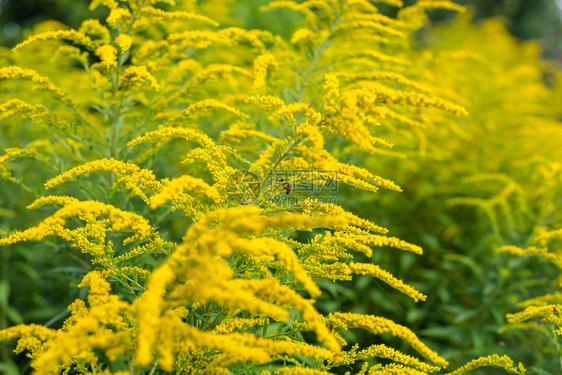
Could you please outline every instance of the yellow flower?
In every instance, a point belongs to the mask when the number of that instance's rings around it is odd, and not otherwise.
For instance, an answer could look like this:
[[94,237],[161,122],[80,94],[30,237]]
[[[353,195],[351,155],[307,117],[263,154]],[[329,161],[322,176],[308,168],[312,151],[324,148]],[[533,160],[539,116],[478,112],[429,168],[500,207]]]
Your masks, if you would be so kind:
[[337,160],[326,150],[313,149],[302,145],[296,148],[300,153],[313,161],[315,168],[330,171],[337,172],[337,178],[339,182],[345,183],[358,188],[375,192],[381,187],[397,191],[402,189],[393,182],[389,180],[373,174],[366,170],[366,169],[342,163]]
[[254,318],[233,318],[227,321],[222,322],[214,328],[214,331],[221,334],[225,334],[229,333],[246,328],[249,328],[257,326],[262,326],[269,320],[258,317]]
[[107,44],[111,42],[111,38],[110,33],[108,28],[100,23],[98,19],[91,19],[83,21],[78,31],[90,37],[95,37],[95,43],[98,44],[102,43]]
[[47,196],[45,197],[41,197],[37,199],[31,204],[26,207],[29,209],[36,209],[48,204],[55,205],[59,205],[63,206],[69,203],[75,203],[80,201],[74,197],[66,196]]
[[[370,231],[384,234],[388,233],[388,229],[379,226],[365,219],[359,217],[345,210],[341,207],[337,205],[329,203],[325,203],[312,199],[307,199],[300,204],[304,209],[304,214],[319,213],[344,218],[348,224],[359,228],[363,228]],[[352,230],[352,227],[347,227],[346,230]]]
[[[273,372],[274,375],[329,375],[330,373],[326,371],[318,369],[303,367],[295,367],[293,368],[281,368]],[[270,372],[262,372],[262,375],[268,375]]]
[[511,359],[507,356],[499,356],[496,354],[492,355],[478,358],[471,361],[465,365],[456,370],[452,372],[448,373],[448,375],[460,375],[472,370],[478,368],[486,366],[503,368],[508,371],[518,371],[524,372],[524,369],[520,363],[518,367],[516,367]]
[[400,66],[404,66],[409,65],[408,60],[399,57],[388,55],[379,51],[370,49],[356,50],[358,51],[347,52],[344,56],[345,59],[356,58],[365,58],[386,63],[388,62],[393,63]]
[[314,32],[311,30],[307,28],[302,28],[295,31],[291,39],[291,43],[295,44],[314,36]]
[[323,87],[324,91],[324,98],[326,102],[326,111],[331,113],[337,111],[337,101],[340,96],[340,83],[336,75],[331,73],[325,75],[325,83]]
[[206,147],[211,147],[215,145],[214,141],[205,134],[197,130],[188,128],[164,127],[160,127],[159,130],[149,132],[142,136],[136,138],[127,144],[129,146],[137,145],[146,142],[157,142],[166,140],[173,137],[182,138],[194,141]]
[[386,365],[378,364],[375,365],[370,368],[368,374],[371,375],[425,375],[428,373],[399,364],[391,363]]
[[[113,252],[112,246],[106,243],[105,235],[107,231],[120,232],[132,232],[133,234],[124,240],[123,245],[139,240],[149,240],[154,239],[154,230],[145,218],[137,214],[120,210],[110,205],[92,201],[76,201],[68,200],[64,206],[35,226],[22,231],[18,231],[0,239],[0,246],[33,240],[40,240],[48,236],[56,235],[70,242],[83,253],[88,253],[98,258],[102,257]],[[76,217],[86,222],[85,226],[74,229],[64,227],[68,220]],[[99,220],[102,215],[107,218]]]
[[161,191],[150,198],[150,206],[154,209],[162,205],[166,202],[171,200],[180,199],[180,201],[184,190],[188,190],[194,193],[205,197],[216,203],[221,202],[221,196],[217,190],[203,181],[202,179],[193,177],[188,175],[184,175],[165,183]]
[[357,29],[368,30],[373,30],[373,31],[381,34],[399,38],[404,39],[406,38],[406,34],[391,27],[389,27],[380,22],[370,20],[358,19],[347,21],[335,27],[334,32],[344,32],[353,31]]
[[275,111],[273,114],[276,117],[284,117],[288,119],[292,124],[296,124],[296,120],[293,114],[300,113],[305,113],[307,121],[311,124],[316,125],[322,121],[323,117],[320,113],[316,111],[311,107],[309,103],[299,102],[295,102],[284,106]]
[[125,87],[132,86],[136,86],[138,87],[142,85],[147,81],[156,92],[160,91],[160,87],[155,77],[147,70],[146,66],[131,66],[126,69],[121,77],[122,81],[122,85]]
[[397,324],[385,318],[368,315],[364,315],[348,313],[342,313],[336,312],[328,315],[325,319],[326,323],[336,327],[340,327],[344,329],[355,328],[361,328],[366,329],[374,334],[389,333],[406,341],[419,353],[439,366],[446,367],[449,363],[432,350],[422,343],[412,331],[405,327]]
[[0,156],[0,164],[2,164],[9,160],[10,160],[24,156],[34,157],[38,157],[38,154],[36,150],[32,149],[31,149],[8,148],[4,150],[4,155]]
[[507,319],[510,324],[516,324],[528,320],[532,318],[537,317],[541,318],[545,322],[551,323],[561,328],[562,324],[562,318],[560,314],[562,311],[562,305],[558,304],[549,304],[542,306],[530,306],[526,307],[523,311],[518,312],[514,314],[508,314]]
[[89,6],[90,11],[91,10],[95,10],[98,6],[103,5],[110,9],[114,9],[118,6],[118,2],[114,0],[92,0]]
[[320,149],[324,149],[324,137],[321,133],[318,127],[305,122],[297,127],[296,131],[297,135],[303,136],[303,139],[310,141],[315,148]]
[[254,96],[251,96],[247,97],[244,101],[250,103],[256,103],[270,106],[279,107],[284,106],[285,102],[281,98],[270,95],[258,95]]
[[67,95],[60,89],[51,83],[49,79],[40,75],[35,71],[31,69],[23,68],[16,66],[8,66],[0,68],[0,79],[8,79],[12,78],[23,79],[29,80],[35,84],[34,88],[36,89],[48,91],[49,92],[59,99],[63,99],[67,100]]
[[118,176],[117,183],[122,185],[147,202],[148,200],[145,190],[160,191],[161,185],[154,175],[151,170],[143,169],[132,163],[125,163],[111,158],[93,161],[73,168],[56,177],[49,180],[45,183],[45,188],[49,189],[61,184],[75,177],[88,173],[99,171],[111,171]]
[[[253,206],[217,209],[199,217],[196,223],[189,228],[184,237],[184,241],[168,259],[165,263],[153,272],[147,285],[147,290],[136,303],[139,313],[139,348],[136,355],[137,364],[148,364],[151,360],[153,347],[158,335],[156,328],[168,319],[164,309],[182,305],[188,301],[197,301],[204,303],[211,300],[217,303],[234,308],[243,308],[253,314],[261,314],[283,321],[289,316],[285,306],[289,305],[302,312],[303,318],[316,333],[319,341],[335,350],[339,350],[339,344],[320,319],[320,315],[314,308],[311,302],[275,279],[235,279],[233,271],[223,257],[234,253],[273,254],[279,262],[294,273],[307,289],[317,294],[318,290],[308,276],[302,271],[291,249],[274,240],[262,238],[249,239],[243,238],[242,234],[248,236],[265,231],[272,227],[280,228],[327,227],[343,225],[341,219],[330,217],[312,217],[298,214],[286,214],[278,217],[261,215],[261,209]],[[174,297],[173,301],[166,301],[167,291],[170,285],[176,285],[170,292]],[[180,275],[193,275],[185,281],[178,283]],[[259,350],[252,355],[254,361],[260,361]],[[320,349],[310,347],[311,354]],[[273,344],[272,349],[281,344]],[[269,358],[267,354],[262,360]]]
[[248,118],[249,116],[233,107],[230,106],[220,101],[213,99],[207,99],[199,101],[192,104],[186,109],[182,113],[182,115],[187,117],[191,116],[200,115],[202,111],[204,114],[211,109],[221,109],[241,118]]
[[260,89],[266,85],[265,79],[267,75],[268,68],[272,66],[274,67],[278,65],[276,64],[275,57],[271,54],[265,54],[257,56],[254,62],[253,66],[254,68],[254,83],[252,87],[254,89]]
[[421,371],[423,373],[431,373],[439,370],[439,367],[429,365],[413,357],[400,352],[383,344],[379,344],[377,345],[372,345],[365,349],[361,350],[356,353],[356,358],[360,359],[376,357],[389,359],[399,363]]
[[532,255],[537,255],[542,257],[550,261],[562,270],[562,255],[557,254],[552,252],[549,252],[547,248],[541,248],[533,246],[523,249],[516,246],[510,245],[506,245],[498,248],[497,251],[500,252],[506,252],[513,255],[523,256]]
[[197,49],[203,49],[208,47],[214,43],[228,43],[230,42],[223,37],[222,39],[220,33],[206,30],[192,30],[179,33],[172,33],[167,37],[166,42],[175,45],[179,45],[185,48],[190,47]]
[[430,91],[427,87],[423,86],[412,80],[405,77],[399,73],[390,71],[366,71],[368,72],[352,73],[341,73],[337,75],[348,84],[360,81],[365,85],[364,87],[368,87],[370,83],[374,84],[373,88],[378,89],[382,83],[370,82],[376,80],[382,81],[385,83],[390,80],[394,81],[402,85],[414,88],[422,92],[427,93]]
[[48,109],[42,105],[33,105],[19,99],[10,99],[1,104],[0,105],[0,120],[2,120],[18,113],[22,113],[27,115],[32,118],[39,118],[47,116],[49,113]]
[[121,7],[112,7],[109,15],[106,20],[107,24],[112,27],[118,27],[119,25],[126,26],[129,21],[131,17],[131,14],[129,10]]
[[330,16],[333,16],[333,10],[331,5],[329,1],[317,0],[311,0],[300,3],[293,1],[274,1],[270,2],[267,6],[262,8],[263,10],[282,9],[288,9],[300,12],[304,14],[309,20],[313,20],[317,19],[317,14],[310,9],[312,8],[316,8],[320,9],[325,12]]
[[374,264],[358,263],[350,262],[349,267],[352,273],[362,275],[370,275],[381,280],[390,286],[398,290],[412,298],[416,302],[420,301],[425,301],[427,297],[409,285],[403,283],[403,281],[394,277],[391,273],[382,269],[378,266]]
[[175,11],[169,12],[158,9],[151,6],[144,6],[141,10],[141,14],[149,19],[151,23],[156,22],[162,23],[171,20],[179,20],[196,21],[203,22],[210,25],[215,27],[219,26],[219,23],[205,16],[194,13],[182,11]]
[[26,325],[19,325],[8,328],[0,331],[0,341],[5,341],[13,339],[13,338],[33,336],[43,341],[56,335],[56,330],[39,325],[35,324],[30,324]]
[[550,240],[558,238],[562,239],[562,229],[558,229],[554,230],[551,230],[543,233],[539,235],[534,238],[534,241],[540,244],[546,245]]
[[115,38],[115,42],[118,46],[120,49],[121,53],[124,53],[130,49],[132,44],[132,39],[129,35],[125,34],[121,34]]
[[25,40],[24,42],[20,43],[13,48],[14,51],[17,51],[38,41],[47,40],[55,40],[62,39],[69,40],[77,44],[85,47],[93,51],[96,49],[96,43],[86,35],[80,31],[74,30],[58,30],[54,31],[50,31],[32,36]]
[[243,139],[248,138],[257,138],[262,139],[271,143],[275,143],[281,140],[271,135],[256,130],[250,129],[242,129],[234,124],[233,126],[226,130],[221,132],[219,137],[219,141],[221,142],[240,143]]
[[107,69],[113,68],[117,67],[117,56],[118,52],[116,48],[111,45],[106,44],[100,47],[96,50],[96,54],[101,60]]
[[244,68],[237,66],[225,64],[211,64],[206,68],[200,70],[194,78],[194,84],[199,84],[205,82],[209,80],[214,80],[220,77],[225,75],[229,75],[235,72],[247,77],[252,77],[252,73],[248,70]]

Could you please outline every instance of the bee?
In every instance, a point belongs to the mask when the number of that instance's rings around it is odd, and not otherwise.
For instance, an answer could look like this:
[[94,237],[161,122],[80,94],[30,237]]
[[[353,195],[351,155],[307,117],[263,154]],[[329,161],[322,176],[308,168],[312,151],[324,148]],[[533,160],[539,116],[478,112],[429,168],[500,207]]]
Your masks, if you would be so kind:
[[292,184],[288,182],[284,182],[284,179],[282,178],[281,177],[280,181],[282,184],[283,182],[282,187],[284,191],[285,189],[286,195],[289,195],[292,190]]

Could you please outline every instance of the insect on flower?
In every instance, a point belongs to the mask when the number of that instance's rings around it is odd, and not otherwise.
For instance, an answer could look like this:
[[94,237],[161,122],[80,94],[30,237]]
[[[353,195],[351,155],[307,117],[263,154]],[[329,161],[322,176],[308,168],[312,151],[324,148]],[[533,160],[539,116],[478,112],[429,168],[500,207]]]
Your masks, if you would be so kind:
[[292,190],[292,184],[288,182],[284,182],[284,179],[282,178],[281,177],[280,182],[283,183],[282,187],[285,191],[287,196],[288,195],[289,195]]

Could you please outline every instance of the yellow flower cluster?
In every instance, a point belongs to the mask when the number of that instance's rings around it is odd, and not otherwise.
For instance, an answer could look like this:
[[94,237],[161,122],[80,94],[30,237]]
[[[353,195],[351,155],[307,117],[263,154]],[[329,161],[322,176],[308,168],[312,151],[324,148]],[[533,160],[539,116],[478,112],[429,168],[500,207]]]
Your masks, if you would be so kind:
[[125,34],[121,34],[115,38],[115,42],[118,46],[120,48],[120,52],[123,53],[127,52],[131,47],[132,43],[132,39],[129,35]]
[[74,30],[58,30],[54,31],[50,31],[33,36],[27,39],[23,42],[19,44],[14,47],[14,51],[17,51],[39,41],[52,40],[56,40],[60,39],[69,40],[77,44],[87,48],[93,51],[96,49],[96,43],[86,35],[80,31]]
[[406,34],[391,27],[389,27],[380,22],[378,22],[366,19],[352,19],[337,26],[334,31],[337,33],[346,32],[352,31],[357,29],[366,30],[371,30],[376,33],[393,37],[402,38],[406,38]]
[[304,113],[308,122],[313,125],[318,125],[323,119],[321,114],[313,109],[308,103],[300,102],[296,102],[284,106],[280,108],[273,113],[273,116],[280,118],[283,117],[287,118],[290,123],[296,124],[296,120],[294,115],[298,113]]
[[245,328],[249,328],[257,326],[261,326],[265,324],[267,320],[258,317],[256,318],[233,318],[225,322],[222,322],[214,328],[214,331],[221,334],[225,334],[233,332]]
[[233,73],[237,73],[244,76],[252,77],[252,73],[248,70],[244,68],[237,66],[225,64],[213,64],[200,71],[194,79],[196,83],[200,84],[205,82],[209,80],[213,80],[225,75],[229,75]]
[[439,367],[430,365],[417,359],[414,357],[406,355],[394,349],[381,344],[377,345],[373,345],[356,353],[356,358],[360,359],[365,358],[379,357],[389,359],[424,373],[431,373],[439,370]]
[[33,118],[38,118],[43,117],[48,115],[49,113],[48,109],[42,105],[33,105],[26,102],[20,99],[11,99],[1,104],[0,105],[0,120],[7,118],[16,114],[21,113],[25,114]]
[[122,185],[147,202],[148,200],[145,190],[159,192],[162,187],[161,183],[157,181],[152,171],[139,168],[136,164],[122,162],[112,158],[93,161],[73,168],[56,177],[51,179],[45,183],[45,188],[49,189],[59,185],[73,178],[81,175],[98,171],[111,171],[117,175],[117,183]]
[[526,372],[521,363],[516,367],[511,359],[507,356],[499,356],[495,354],[489,356],[476,359],[470,362],[456,370],[452,372],[448,373],[448,375],[460,375],[477,368],[488,366],[502,368],[509,372],[513,372],[518,373],[517,369],[523,373]]
[[199,115],[208,111],[212,109],[221,109],[234,115],[241,118],[248,118],[249,116],[239,110],[220,101],[213,99],[206,99],[192,104],[186,109],[182,113],[183,116],[187,117]]
[[40,90],[44,90],[49,92],[59,99],[66,99],[67,94],[53,84],[51,82],[49,79],[40,75],[35,71],[31,69],[18,67],[19,66],[8,66],[0,68],[0,80],[10,79],[13,78],[20,79],[29,80],[35,84],[35,88]]
[[399,11],[398,18],[407,23],[411,27],[417,28],[421,26],[426,22],[427,18],[425,13],[427,10],[444,9],[460,12],[465,12],[465,7],[448,0],[420,0],[411,6],[403,8]]
[[[185,190],[189,190],[196,194],[204,197],[216,203],[221,202],[221,196],[217,190],[203,181],[202,179],[193,177],[188,175],[184,175],[165,183],[161,190],[150,198],[150,205],[153,209],[160,206],[166,202],[172,200],[182,200],[183,192]],[[195,203],[190,201],[189,203],[193,204]]]
[[332,313],[325,317],[325,322],[331,326],[345,329],[354,328],[363,328],[375,334],[389,333],[404,340],[410,344],[416,351],[436,364],[440,366],[446,367],[449,363],[432,350],[422,343],[412,331],[405,327],[397,324],[387,319],[369,315],[364,315],[348,313]]
[[266,133],[251,129],[244,129],[234,125],[226,130],[221,132],[220,135],[219,141],[233,143],[239,143],[246,138],[258,138],[271,143],[279,142],[279,139]]
[[[550,304],[542,306],[530,306],[523,310],[514,314],[508,314],[507,317],[509,324],[515,324],[537,317],[541,318],[542,321],[553,324],[559,327],[562,327],[562,318],[560,315],[562,305],[556,304]],[[562,331],[559,329],[560,333]]]
[[[211,298],[218,303],[245,309],[254,314],[264,314],[276,320],[285,320],[289,314],[283,307],[286,303],[303,312],[303,317],[318,334],[318,338],[332,348],[338,348],[337,344],[319,319],[319,315],[308,301],[274,279],[236,279],[223,257],[231,253],[268,254],[275,255],[276,259],[289,270],[295,272],[295,277],[302,280],[305,287],[316,295],[319,291],[313,282],[300,269],[293,252],[276,240],[264,238],[244,239],[241,234],[256,234],[269,228],[320,226],[339,226],[342,222],[330,217],[312,219],[306,215],[288,214],[278,217],[262,216],[258,207],[249,206],[229,209],[218,209],[198,218],[198,222],[191,226],[184,237],[184,241],[161,267],[154,271],[147,286],[147,290],[138,301],[139,309],[139,348],[135,360],[140,364],[150,363],[153,350],[160,350],[154,344],[163,333],[164,324],[170,324],[169,317],[162,310],[181,305],[185,301],[191,300],[204,303]],[[233,353],[236,341],[243,340],[247,335],[233,334],[229,338],[231,345],[229,361],[238,361],[250,354],[255,361],[260,362],[259,345],[251,354]],[[291,349],[303,354],[315,356],[325,351],[306,346],[296,347],[294,343],[287,342],[284,351]],[[201,345],[211,345],[215,348],[218,344],[211,334],[201,337]],[[269,350],[279,350],[284,346],[284,342],[273,342],[269,346]],[[177,284],[179,275],[191,275],[188,279]],[[207,280],[205,288],[195,287],[203,280]],[[221,223],[210,229],[208,225],[216,222]],[[188,326],[181,328],[183,332],[189,333]],[[177,285],[167,293],[169,285]],[[168,294],[175,298],[166,302]]]
[[155,77],[148,71],[146,66],[130,66],[124,70],[122,77],[121,75],[122,83],[123,87],[137,86],[138,87],[142,85],[146,82],[156,91],[160,91],[160,87]]
[[[108,231],[119,232],[130,232],[134,233],[122,242],[126,244],[141,240],[155,240],[154,230],[145,218],[137,214],[120,210],[110,205],[94,201],[82,201],[61,198],[56,203],[66,204],[51,216],[46,218],[36,226],[19,232],[15,232],[5,237],[0,239],[0,246],[12,244],[19,242],[40,240],[48,236],[56,235],[70,242],[83,253],[88,253],[98,258],[102,258],[106,255],[111,255],[114,251],[112,245],[106,243],[105,236]],[[64,227],[71,218],[78,218],[86,222],[85,226],[74,229]],[[38,203],[30,205],[32,208],[48,203],[54,203],[54,201],[42,200]],[[103,216],[107,219],[98,219]]]
[[0,156],[0,164],[2,164],[9,160],[17,158],[24,156],[35,157],[39,157],[39,155],[36,150],[32,149],[23,149],[13,148],[9,148],[4,150],[4,155]]
[[[507,314],[508,323],[513,327],[517,327],[522,323],[537,317],[542,323],[549,324],[555,327],[555,333],[562,336],[562,306],[561,293],[557,292],[533,298],[519,303],[519,307],[524,307],[524,310],[511,314]],[[553,230],[541,231],[533,238],[532,242],[545,247],[539,247],[531,246],[525,249],[510,245],[502,246],[498,248],[498,252],[506,252],[513,255],[522,256],[534,255],[551,262],[560,270],[562,270],[562,258],[556,249],[549,251],[549,245],[553,244],[562,237],[562,229],[555,229]]]
[[[66,40],[88,51],[55,42],[60,66],[72,66],[70,78],[61,79],[63,88],[87,87],[76,95],[80,106],[69,101],[64,91],[33,70],[12,66],[0,68],[0,79],[27,80],[65,102],[43,107],[14,98],[0,105],[2,120],[18,112],[40,117],[61,116],[50,152],[65,160],[53,166],[67,171],[48,179],[43,188],[51,189],[76,178],[75,188],[93,199],[85,201],[69,196],[44,196],[28,206],[32,209],[54,204],[56,211],[36,225],[0,238],[0,246],[58,236],[89,257],[93,267],[78,286],[89,288],[87,300],[74,300],[61,330],[26,324],[0,331],[0,341],[20,337],[16,351],[28,351],[34,371],[39,374],[70,372],[97,373],[179,372],[221,374],[243,366],[286,363],[275,374],[327,374],[331,369],[375,358],[384,360],[365,365],[362,373],[426,374],[447,366],[447,362],[419,340],[412,330],[381,317],[340,312],[325,316],[314,306],[322,291],[317,280],[348,280],[354,275],[371,275],[418,302],[427,296],[374,263],[355,261],[357,251],[370,258],[375,247],[391,247],[421,255],[422,248],[385,234],[389,231],[340,207],[308,197],[294,204],[280,204],[268,198],[292,192],[275,191],[276,172],[295,169],[294,184],[304,182],[323,186],[335,180],[355,188],[375,192],[382,188],[400,192],[402,188],[373,169],[347,163],[357,153],[392,154],[387,149],[402,141],[397,125],[422,131],[428,121],[418,112],[422,108],[440,109],[455,115],[467,115],[463,107],[433,94],[439,92],[416,78],[393,71],[407,64],[408,42],[422,11],[439,7],[460,10],[447,1],[424,2],[399,11],[399,20],[382,15],[377,5],[367,0],[272,1],[266,10],[289,9],[305,14],[305,21],[289,41],[265,31],[223,26],[197,11],[207,5],[196,2],[160,7],[155,0],[93,0],[90,9],[103,5],[110,10],[106,21],[86,20],[78,30],[58,30],[34,35],[15,47],[16,51],[41,40]],[[381,344],[349,349],[341,331],[355,328],[399,337],[433,365]],[[240,183],[235,177],[240,170],[250,171],[259,183],[259,206],[243,205],[229,199],[228,189]],[[0,163],[24,155],[40,157],[31,151],[7,149]],[[188,148],[161,145],[174,137],[187,141]],[[166,203],[186,214],[189,220],[171,215]],[[93,179],[93,172],[112,172],[110,178]],[[79,59],[85,69],[79,73],[69,58]],[[122,187],[143,200],[133,199],[114,188]],[[115,371],[114,363],[126,363],[128,371]],[[402,7],[402,1],[386,0],[381,3]],[[310,240],[299,239],[299,232],[311,232]],[[208,121],[221,113],[227,112],[222,121]],[[449,114],[440,113],[442,123],[450,122]],[[314,340],[305,339],[304,331],[313,334]],[[147,82],[153,90],[138,90]],[[559,234],[541,236],[544,241]]]
[[311,37],[315,34],[314,33],[313,31],[307,28],[302,28],[295,31],[291,39],[291,43],[299,43],[299,42]]
[[562,256],[558,254],[554,253],[548,251],[548,248],[540,248],[532,246],[525,249],[520,248],[516,246],[510,245],[506,245],[498,248],[497,251],[500,252],[505,252],[509,253],[513,255],[523,256],[530,255],[537,255],[552,262],[554,264],[560,269],[562,270]]
[[268,68],[271,66],[275,67],[278,64],[276,64],[274,55],[270,54],[264,54],[257,57],[254,62],[254,73],[255,75],[253,87],[255,89],[259,89],[265,86],[265,81],[267,74]]
[[129,29],[124,25],[127,25],[127,21],[131,19],[131,14],[129,10],[125,8],[121,7],[111,7],[110,13],[106,20],[108,25],[115,28],[119,26],[125,26],[124,28],[125,30]]
[[352,91],[353,94],[360,100],[362,100],[367,103],[373,103],[378,100],[383,103],[391,105],[396,104],[409,105],[417,107],[433,107],[445,110],[453,113],[459,116],[465,116],[469,114],[463,107],[438,98],[414,92],[407,92],[395,90],[381,85],[378,89],[373,89],[365,88]]
[[129,146],[139,145],[145,142],[157,142],[166,140],[173,137],[181,138],[194,141],[205,147],[211,147],[215,145],[212,139],[200,131],[194,129],[186,128],[166,127],[162,127],[158,130],[149,132],[142,136],[136,138],[127,144]]
[[255,103],[274,106],[277,107],[281,107],[285,105],[285,103],[283,99],[270,95],[257,95],[255,96],[251,96],[246,98],[245,101],[249,103]]
[[181,11],[164,11],[160,9],[155,8],[151,6],[146,6],[141,8],[141,14],[146,17],[152,22],[162,23],[171,20],[178,20],[197,21],[202,22],[208,24],[212,26],[219,26],[219,23],[205,16],[198,14],[189,12]]
[[107,69],[113,68],[117,67],[117,56],[118,52],[116,48],[110,45],[103,45],[96,50],[96,54],[101,60]]
[[360,264],[351,262],[349,265],[350,271],[355,274],[364,275],[370,275],[379,279],[383,281],[387,284],[409,296],[416,302],[420,300],[424,301],[427,297],[412,287],[403,283],[402,280],[397,279],[388,272],[382,269],[378,266],[374,264]]

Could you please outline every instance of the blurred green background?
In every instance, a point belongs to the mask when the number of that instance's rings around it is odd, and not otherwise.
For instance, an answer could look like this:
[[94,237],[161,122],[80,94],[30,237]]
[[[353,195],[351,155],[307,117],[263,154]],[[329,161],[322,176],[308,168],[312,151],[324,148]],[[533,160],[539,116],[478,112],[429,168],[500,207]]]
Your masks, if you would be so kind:
[[[472,6],[474,10],[475,19],[497,16],[504,18],[510,30],[516,37],[524,39],[542,39],[546,57],[562,60],[562,0],[458,0],[460,4]],[[72,27],[77,27],[84,18],[91,18],[91,14],[88,10],[89,0],[0,0],[0,44],[6,46],[14,45],[22,39],[22,30],[29,28],[38,22],[46,20],[57,20]],[[247,26],[260,27],[250,24],[258,21],[260,16],[256,9],[268,0],[240,0],[237,6],[237,12],[251,17],[244,17],[248,22]],[[104,11],[102,6],[95,11],[95,16],[103,17]],[[405,0],[408,5],[415,0]],[[275,25],[282,28],[284,25]]]

